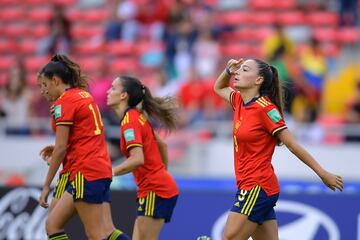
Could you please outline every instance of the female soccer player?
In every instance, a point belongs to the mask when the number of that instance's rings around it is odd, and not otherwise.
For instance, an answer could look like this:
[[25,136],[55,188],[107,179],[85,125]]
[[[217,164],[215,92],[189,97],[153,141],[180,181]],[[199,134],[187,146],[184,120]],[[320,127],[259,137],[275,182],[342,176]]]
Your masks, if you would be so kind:
[[114,231],[108,239],[129,239],[113,226],[109,204],[105,204],[104,201],[109,201],[109,187],[111,180],[111,163],[107,152],[101,119],[96,105],[89,94],[83,90],[86,86],[86,82],[80,73],[79,66],[63,55],[55,55],[49,63],[40,71],[39,78],[44,85],[42,89],[49,98],[55,99],[53,116],[56,127],[56,142],[53,150],[47,149],[43,153],[44,157],[51,155],[49,170],[40,199],[40,206],[48,207],[47,200],[50,184],[65,156],[69,163],[69,179],[70,183],[66,188],[67,192],[63,192],[67,181],[62,181],[61,190],[57,185],[55,196],[59,194],[59,199],[48,216],[46,227],[49,239],[68,239],[63,228],[73,214],[78,213],[84,225],[86,233],[89,239],[104,239],[109,231]]
[[[117,78],[113,81],[112,86],[108,91],[108,100],[107,104],[112,107],[121,119],[121,149],[126,157],[125,161],[113,169],[114,176],[117,176],[133,172],[138,189],[137,188],[138,216],[134,225],[133,240],[152,240],[157,239],[164,224],[170,221],[172,213],[176,203],[179,192],[176,183],[167,171],[164,162],[167,162],[166,150],[163,143],[155,133],[149,119],[154,120],[158,126],[163,127],[170,131],[176,128],[175,105],[171,98],[154,98],[147,87],[143,85],[140,81],[132,77],[126,76],[122,76]],[[137,110],[138,105],[141,110]]]
[[[233,137],[234,145],[234,165],[238,190],[236,194],[235,201],[228,216],[223,235],[223,240],[238,239],[248,239],[250,236],[257,240],[265,239],[267,240],[278,239],[278,228],[274,208],[279,196],[279,184],[271,163],[273,153],[276,143],[284,143],[289,150],[314,171],[331,190],[343,190],[343,183],[342,178],[326,171],[316,161],[306,150],[301,147],[287,129],[283,117],[282,98],[277,69],[260,60],[250,59],[245,61],[232,59],[228,63],[226,68],[220,75],[216,81],[214,87],[215,92],[232,106],[234,111]],[[235,78],[234,83],[235,91],[228,85],[233,74]]]

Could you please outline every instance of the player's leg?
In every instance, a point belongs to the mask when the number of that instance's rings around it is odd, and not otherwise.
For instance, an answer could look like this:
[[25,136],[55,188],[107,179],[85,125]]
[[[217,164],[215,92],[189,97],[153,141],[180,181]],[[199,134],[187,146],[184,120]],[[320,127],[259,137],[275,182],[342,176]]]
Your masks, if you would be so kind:
[[105,202],[101,205],[103,205],[104,226],[104,230],[107,236],[108,236],[107,239],[112,240],[130,240],[129,236],[121,231],[121,230],[115,228],[112,217],[111,211],[111,207],[109,202]]
[[106,239],[106,233],[104,232],[103,221],[98,220],[103,218],[103,209],[102,204],[94,203],[90,203],[82,201],[76,201],[75,203],[75,207],[84,226],[87,237],[90,240],[95,240]]
[[273,220],[269,220],[265,221],[262,225],[259,225],[255,232],[252,235],[253,240],[278,240],[278,227],[276,219],[271,219]]
[[137,233],[133,235],[133,240],[157,240],[159,237],[160,232],[164,224],[165,220],[163,219],[158,219],[150,217],[144,216],[138,216],[136,220],[137,229]]
[[228,216],[223,235],[223,240],[247,240],[256,229],[258,224],[248,220],[248,216],[245,215],[240,213],[234,212],[230,212]]
[[46,221],[46,231],[50,239],[61,236],[65,237],[62,239],[66,239],[66,235],[64,231],[65,226],[71,218],[76,212],[75,210],[72,196],[67,192],[65,192],[62,196],[57,202],[54,206],[54,207],[49,213],[48,217]]
[[174,208],[175,208],[178,196],[176,196],[169,198],[163,198],[156,195],[155,192],[149,192],[146,197],[138,199],[138,216],[134,225],[133,240],[144,240],[142,239],[149,240],[158,239],[161,230],[165,223],[169,222],[171,219]]

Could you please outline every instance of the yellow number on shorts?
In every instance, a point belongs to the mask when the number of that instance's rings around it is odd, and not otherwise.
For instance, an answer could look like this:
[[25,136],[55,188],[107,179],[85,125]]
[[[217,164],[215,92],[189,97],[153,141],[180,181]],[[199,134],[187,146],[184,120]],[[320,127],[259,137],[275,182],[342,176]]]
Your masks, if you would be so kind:
[[240,190],[240,195],[238,196],[238,200],[241,201],[243,201],[247,193],[247,190]]

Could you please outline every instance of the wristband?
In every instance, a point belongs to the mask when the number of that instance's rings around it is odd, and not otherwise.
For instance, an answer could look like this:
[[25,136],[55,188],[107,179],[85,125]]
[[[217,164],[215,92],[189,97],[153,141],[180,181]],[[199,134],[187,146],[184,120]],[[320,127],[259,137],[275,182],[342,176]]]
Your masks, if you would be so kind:
[[227,74],[227,75],[231,76],[231,73],[229,68],[227,67],[226,66],[225,70]]

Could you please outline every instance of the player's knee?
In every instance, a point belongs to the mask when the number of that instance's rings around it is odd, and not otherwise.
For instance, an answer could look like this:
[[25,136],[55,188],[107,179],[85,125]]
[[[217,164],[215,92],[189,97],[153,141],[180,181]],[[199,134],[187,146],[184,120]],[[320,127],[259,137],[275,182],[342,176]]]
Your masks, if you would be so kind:
[[64,229],[60,227],[62,226],[58,226],[54,220],[55,219],[49,218],[47,218],[46,221],[45,225],[46,231],[48,235],[51,235],[55,233],[60,232],[64,230]]

